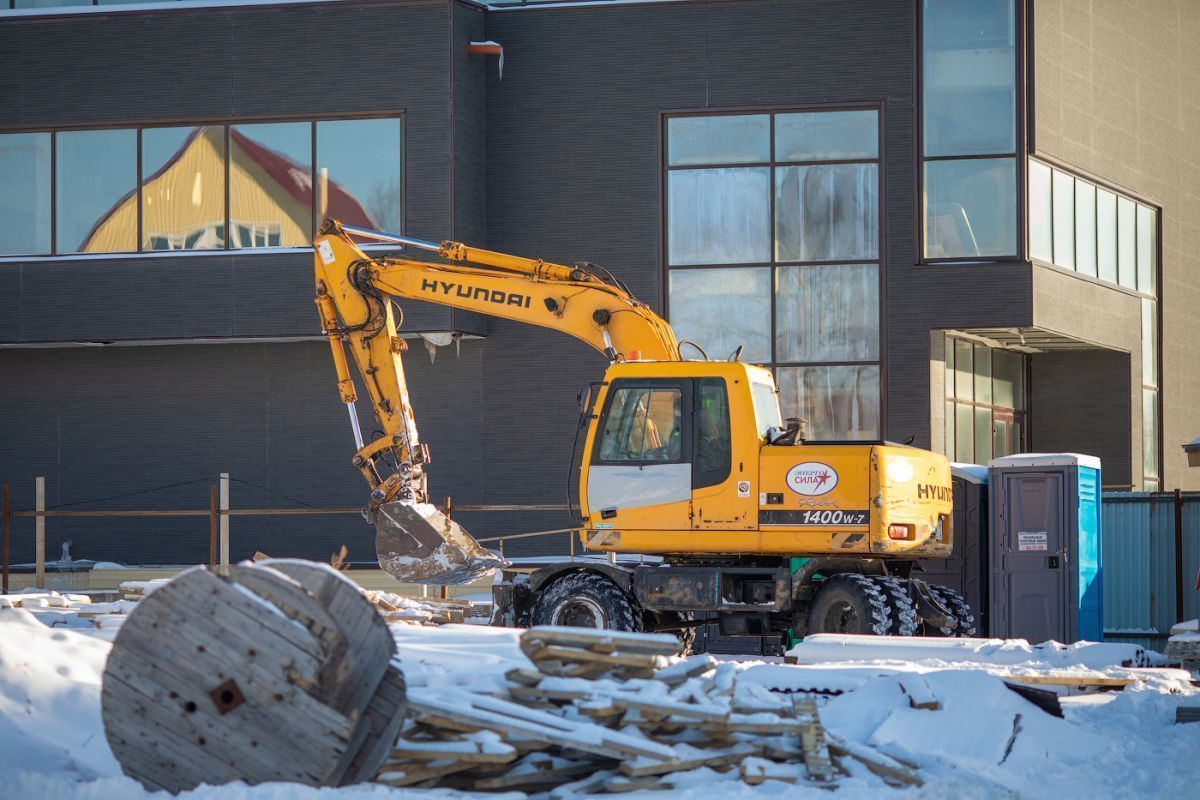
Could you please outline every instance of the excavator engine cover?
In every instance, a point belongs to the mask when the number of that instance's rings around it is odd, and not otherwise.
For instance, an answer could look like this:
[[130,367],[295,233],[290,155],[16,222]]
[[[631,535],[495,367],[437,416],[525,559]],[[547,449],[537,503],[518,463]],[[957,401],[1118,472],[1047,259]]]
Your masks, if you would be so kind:
[[381,568],[400,582],[439,585],[459,585],[473,582],[508,564],[503,558],[479,545],[471,535],[433,504],[397,501],[382,504],[372,513],[376,531],[376,552]]

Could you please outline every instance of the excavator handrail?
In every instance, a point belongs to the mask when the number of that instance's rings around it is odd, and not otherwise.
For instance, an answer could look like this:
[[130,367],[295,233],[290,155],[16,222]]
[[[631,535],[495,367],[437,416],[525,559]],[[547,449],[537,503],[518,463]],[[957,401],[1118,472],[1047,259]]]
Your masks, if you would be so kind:
[[404,236],[351,225],[340,224],[341,230],[350,235],[386,242],[395,243],[433,252],[440,252],[442,244]]

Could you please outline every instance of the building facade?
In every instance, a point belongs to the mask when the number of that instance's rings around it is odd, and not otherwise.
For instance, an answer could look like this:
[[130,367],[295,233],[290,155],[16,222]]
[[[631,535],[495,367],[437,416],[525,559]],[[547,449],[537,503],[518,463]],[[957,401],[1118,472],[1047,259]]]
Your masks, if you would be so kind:
[[[1108,488],[1200,488],[1178,445],[1195,438],[1200,287],[1196,232],[1200,90],[1195,87],[1200,11],[1184,2],[1074,4],[1052,0],[670,0],[610,3],[371,0],[223,5],[219,2],[48,6],[43,0],[10,0],[0,19],[6,68],[0,75],[0,297],[0,481],[12,483],[17,508],[32,506],[34,475],[47,476],[47,505],[86,508],[203,508],[217,473],[232,474],[234,508],[361,505],[366,490],[349,461],[353,446],[312,302],[310,234],[323,216],[568,263],[585,260],[610,268],[708,358],[742,357],[775,370],[785,413],[807,417],[812,439],[907,440],[969,462],[1017,451],[1079,451],[1101,456]],[[604,360],[568,336],[437,307],[404,303],[407,362],[418,423],[432,451],[431,490],[458,503],[565,504],[580,387],[599,376]],[[204,561],[208,528],[200,519],[50,519],[49,552],[69,539],[74,557],[143,563]],[[359,518],[344,516],[235,517],[232,551],[324,558],[345,543],[353,561],[370,560],[373,534]],[[478,536],[569,527],[564,510],[457,515]],[[509,553],[564,552],[562,536],[512,541]],[[503,47],[503,61],[468,49],[487,40]],[[31,559],[30,537],[16,533],[14,559]]]

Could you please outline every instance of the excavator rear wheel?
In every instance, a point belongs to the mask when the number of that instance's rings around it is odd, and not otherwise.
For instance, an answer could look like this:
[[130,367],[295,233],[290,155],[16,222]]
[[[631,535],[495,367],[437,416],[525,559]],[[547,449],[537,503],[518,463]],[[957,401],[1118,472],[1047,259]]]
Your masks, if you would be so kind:
[[958,623],[956,629],[938,628],[924,623],[925,635],[959,638],[967,638],[974,637],[977,632],[975,615],[964,597],[958,592],[948,587],[933,584],[929,584],[929,589],[940,603],[952,613]]
[[890,583],[886,583],[880,576],[870,576],[853,573],[844,573],[829,577],[821,585],[808,616],[807,633],[830,633],[876,635],[912,635],[915,631],[915,619],[911,614],[911,605],[904,605]]
[[642,613],[631,597],[612,581],[598,573],[576,572],[561,577],[540,593],[532,610],[532,624],[582,627],[636,632],[642,630]]

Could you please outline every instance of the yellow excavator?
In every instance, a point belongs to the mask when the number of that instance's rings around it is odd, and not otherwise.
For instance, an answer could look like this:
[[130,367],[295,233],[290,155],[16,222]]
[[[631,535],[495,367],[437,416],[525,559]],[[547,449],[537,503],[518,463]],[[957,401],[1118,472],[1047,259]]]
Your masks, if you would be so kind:
[[[684,358],[672,327],[605,269],[586,262],[569,266],[493,252],[450,241],[436,243],[329,221],[314,239],[317,304],[358,448],[353,460],[372,488],[366,517],[375,524],[380,567],[401,581],[437,584],[466,583],[503,569],[493,591],[498,625],[559,624],[627,630],[665,630],[689,639],[701,617],[715,616],[725,635],[803,634],[818,631],[961,636],[974,634],[973,615],[957,592],[922,582],[911,573],[917,560],[947,558],[953,549],[951,468],[943,455],[888,442],[808,443],[800,419],[783,420],[771,371],[732,359]],[[397,332],[400,316],[392,298],[421,300],[562,331],[587,343],[607,358],[608,368],[580,396],[584,445],[580,462],[578,536],[586,551],[608,552],[610,559],[567,560],[530,571],[516,569],[483,546],[431,502],[427,481],[428,449],[418,436],[401,359],[407,345]],[[382,432],[373,442],[363,441],[346,351],[357,367]],[[356,238],[434,254],[430,260],[365,253]],[[658,557],[625,564],[615,553]]]

